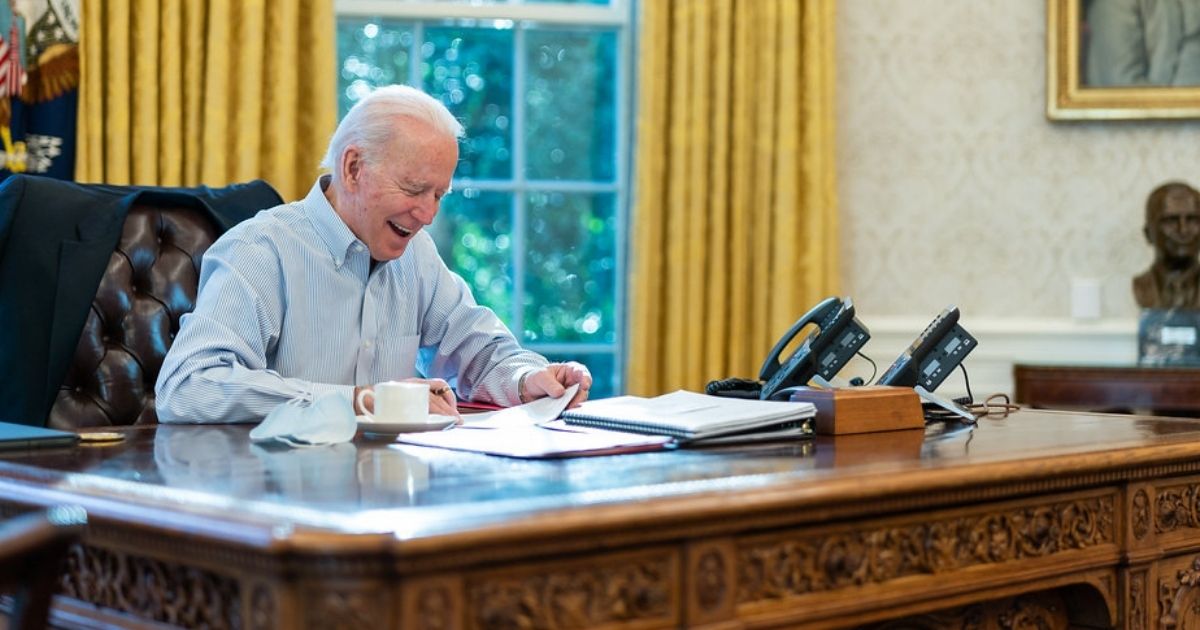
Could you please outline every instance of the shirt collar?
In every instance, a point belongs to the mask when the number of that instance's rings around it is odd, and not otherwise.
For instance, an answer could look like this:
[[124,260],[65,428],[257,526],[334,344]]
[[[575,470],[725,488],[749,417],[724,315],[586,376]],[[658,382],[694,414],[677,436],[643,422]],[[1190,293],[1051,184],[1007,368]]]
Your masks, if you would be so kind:
[[352,249],[357,252],[367,252],[366,247],[353,233],[337,213],[324,195],[324,190],[330,185],[331,177],[327,174],[319,177],[303,201],[304,212],[309,219],[318,235],[326,245],[337,269],[344,264]]

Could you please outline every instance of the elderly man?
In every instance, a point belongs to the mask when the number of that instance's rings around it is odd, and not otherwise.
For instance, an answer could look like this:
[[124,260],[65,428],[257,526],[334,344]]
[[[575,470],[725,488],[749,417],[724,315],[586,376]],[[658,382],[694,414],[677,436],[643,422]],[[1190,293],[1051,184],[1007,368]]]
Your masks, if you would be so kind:
[[1200,252],[1200,208],[1197,191],[1182,182],[1170,182],[1157,187],[1148,198],[1145,211],[1144,235],[1155,250],[1155,260],[1151,267],[1133,279],[1133,292],[1138,305],[1143,308],[1200,308],[1200,262],[1197,257]]
[[545,396],[560,397],[568,385],[581,385],[571,405],[584,401],[592,380],[586,368],[578,363],[549,363],[544,357],[521,348],[493,311],[476,304],[465,282],[446,268],[424,228],[434,221],[456,166],[462,127],[438,100],[405,85],[380,88],[359,102],[338,125],[322,164],[331,173],[320,178],[304,199],[263,211],[224,234],[204,255],[196,309],[181,320],[181,329],[164,362],[156,387],[158,416],[163,422],[234,422],[260,419],[282,402],[297,398],[309,400],[333,390],[354,401],[360,390],[388,380],[424,380],[430,384],[430,413],[457,414],[452,382],[462,398],[511,405]]

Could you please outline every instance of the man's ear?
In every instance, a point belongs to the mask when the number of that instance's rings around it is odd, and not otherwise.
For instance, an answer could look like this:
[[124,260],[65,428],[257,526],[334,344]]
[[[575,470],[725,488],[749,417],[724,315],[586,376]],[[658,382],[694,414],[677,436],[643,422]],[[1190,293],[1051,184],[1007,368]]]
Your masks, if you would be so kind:
[[361,152],[356,146],[350,145],[343,151],[339,162],[340,178],[344,187],[352,189],[358,185],[364,165],[364,160]]
[[1150,245],[1154,246],[1155,242],[1152,236],[1152,231],[1150,225],[1143,225],[1143,234],[1146,240]]

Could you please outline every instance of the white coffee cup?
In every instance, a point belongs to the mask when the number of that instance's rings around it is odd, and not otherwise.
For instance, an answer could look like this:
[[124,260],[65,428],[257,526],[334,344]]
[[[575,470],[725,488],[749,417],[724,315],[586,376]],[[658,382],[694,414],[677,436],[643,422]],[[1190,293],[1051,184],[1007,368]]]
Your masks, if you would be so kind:
[[[356,404],[372,422],[386,423],[425,424],[429,422],[429,401],[430,389],[427,383],[419,382],[401,382],[392,381],[377,384],[373,390],[361,389],[356,398]],[[365,395],[372,394],[374,398],[374,412],[367,411],[364,403]]]

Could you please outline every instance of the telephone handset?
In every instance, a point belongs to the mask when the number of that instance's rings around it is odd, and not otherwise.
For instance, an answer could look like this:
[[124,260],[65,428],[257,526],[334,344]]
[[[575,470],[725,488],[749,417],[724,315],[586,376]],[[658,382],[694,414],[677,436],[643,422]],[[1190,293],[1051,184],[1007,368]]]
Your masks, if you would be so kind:
[[[854,315],[853,300],[830,297],[817,304],[791,326],[774,347],[764,362],[758,377],[764,382],[759,397],[763,400],[770,400],[785,388],[804,385],[815,376],[820,376],[828,383],[869,339],[869,331]],[[781,362],[780,356],[785,348],[806,326],[815,325],[817,330],[809,334],[786,360]]]
[[878,380],[878,384],[911,387],[920,386],[932,393],[975,347],[978,341],[958,324],[959,311],[955,306],[949,306],[938,315]]

